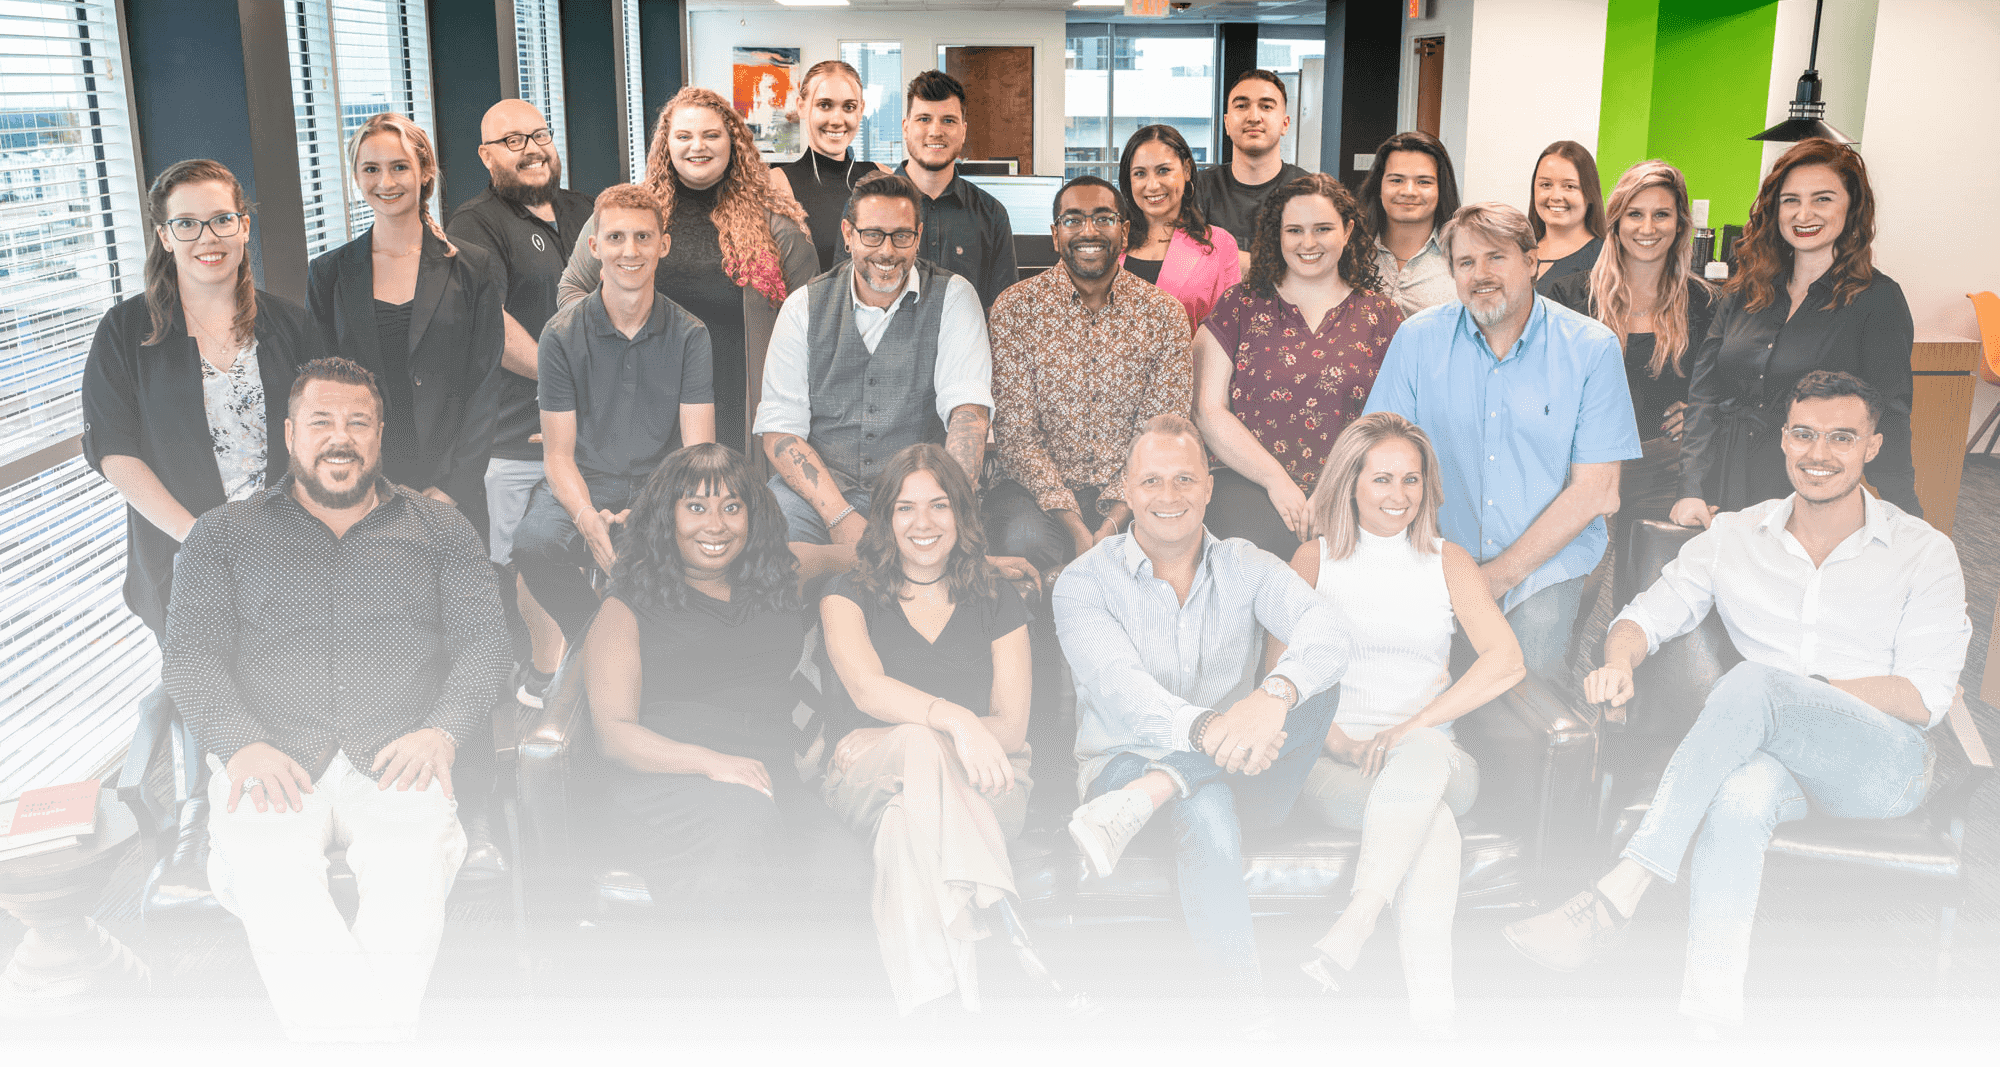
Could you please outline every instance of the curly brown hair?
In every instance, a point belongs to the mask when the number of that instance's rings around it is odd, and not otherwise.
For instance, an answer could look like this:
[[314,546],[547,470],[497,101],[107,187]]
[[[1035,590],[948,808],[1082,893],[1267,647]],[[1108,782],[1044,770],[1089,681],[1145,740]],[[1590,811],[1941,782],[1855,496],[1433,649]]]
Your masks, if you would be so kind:
[[1264,298],[1273,298],[1287,271],[1280,244],[1284,206],[1297,197],[1316,195],[1327,198],[1350,228],[1338,265],[1339,277],[1355,290],[1378,292],[1381,288],[1374,251],[1374,235],[1355,196],[1337,180],[1325,174],[1313,173],[1293,180],[1270,193],[1257,212],[1254,233],[1249,250],[1252,261],[1244,274],[1244,284]]
[[731,155],[711,217],[717,228],[724,272],[740,286],[755,288],[776,306],[787,296],[779,252],[767,218],[774,213],[805,227],[805,209],[794,199],[776,189],[745,122],[720,95],[706,88],[688,87],[679,91],[662,107],[652,132],[642,186],[658,198],[667,218],[671,219],[679,185],[670,159],[669,132],[673,116],[683,107],[698,106],[707,108],[721,118],[730,136]]
[[884,608],[897,605],[906,582],[893,528],[895,506],[908,478],[921,470],[934,475],[950,504],[956,526],[955,543],[947,559],[945,580],[949,598],[956,604],[989,599],[997,595],[997,570],[988,562],[984,532],[977,509],[975,489],[955,459],[936,443],[921,443],[904,448],[890,460],[872,490],[867,525],[855,549],[856,563],[851,576],[860,593]]
[[1850,198],[1844,226],[1835,241],[1835,261],[1826,274],[1834,289],[1826,311],[1847,305],[1871,284],[1873,276],[1872,243],[1875,232],[1875,205],[1863,158],[1852,148],[1827,139],[1811,138],[1798,143],[1775,162],[1758,191],[1736,249],[1736,274],[1724,285],[1725,294],[1744,296],[1744,309],[1755,313],[1773,304],[1780,296],[1779,277],[1791,269],[1793,252],[1783,237],[1777,216],[1777,203],[1788,175],[1799,166],[1825,165],[1839,175]]

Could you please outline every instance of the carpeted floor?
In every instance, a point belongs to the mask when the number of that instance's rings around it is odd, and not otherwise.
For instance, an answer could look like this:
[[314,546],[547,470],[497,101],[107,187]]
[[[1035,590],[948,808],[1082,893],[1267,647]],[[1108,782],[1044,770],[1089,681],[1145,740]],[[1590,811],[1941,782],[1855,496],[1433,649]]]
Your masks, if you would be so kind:
[[[1088,991],[1101,1012],[1081,1019],[1024,974],[998,941],[983,946],[980,964],[987,1011],[974,1017],[955,1009],[896,1019],[865,914],[830,923],[787,919],[715,924],[618,919],[532,927],[515,922],[511,897],[502,893],[455,900],[435,975],[422,1050],[460,1062],[524,1062],[554,1055],[680,1053],[758,1062],[870,1057],[1013,1063],[1025,1056],[1148,1058],[1179,1062],[1228,1054],[1232,1027],[1226,1007],[1190,996],[1187,938],[1177,921],[1035,927],[1044,960],[1073,989]],[[1976,1063],[2000,1041],[2000,783],[1977,795],[1968,836],[1970,896],[1958,922],[1950,987],[1932,996],[1937,912],[1896,898],[1894,887],[1836,871],[1775,866],[1761,904],[1749,988],[1753,1022],[1733,1045],[1694,1047],[1673,1009],[1681,973],[1686,895],[1670,887],[1649,896],[1625,943],[1578,974],[1540,972],[1516,957],[1498,935],[1503,916],[1462,914],[1457,941],[1461,1033],[1478,1055],[1556,1062],[1604,1052],[1645,1061],[1702,1059],[1767,1063],[1775,1053],[1829,1062],[1921,1050]],[[153,962],[154,996],[101,1002],[77,1019],[0,1023],[0,1061],[28,1063],[8,1051],[91,1061],[204,1059],[269,1050],[294,1062],[301,1054],[282,1046],[241,933],[232,927],[189,935],[141,928],[135,911],[140,872],[134,860],[105,899],[99,920]],[[1257,929],[1289,1056],[1394,1055],[1399,1061],[1462,1062],[1468,1050],[1408,1044],[1392,912],[1338,999],[1315,998],[1292,965],[1325,920],[1269,917]],[[2000,750],[2000,714],[1977,699],[2000,581],[2000,462],[1972,462],[1966,471],[1954,537],[1965,569],[1975,635],[1964,676],[1969,706],[1987,738]],[[0,920],[0,955],[20,941],[21,928]]]

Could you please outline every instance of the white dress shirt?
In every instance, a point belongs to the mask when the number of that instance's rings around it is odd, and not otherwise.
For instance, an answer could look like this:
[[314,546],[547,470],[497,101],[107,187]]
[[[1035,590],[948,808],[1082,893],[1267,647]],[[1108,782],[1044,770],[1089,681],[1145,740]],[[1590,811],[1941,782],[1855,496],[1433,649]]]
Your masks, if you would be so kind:
[[1646,634],[1649,656],[1663,642],[1693,630],[1714,606],[1738,651],[1748,660],[1801,675],[1840,679],[1882,676],[1904,677],[1917,688],[1934,726],[1948,713],[1964,662],[1971,632],[1959,559],[1949,537],[1890,503],[1867,495],[1864,525],[1833,550],[1818,568],[1787,527],[1797,494],[1717,516],[1710,529],[1690,540],[1653,585],[1637,596],[1617,618],[1637,624]]
[[[956,274],[950,276],[942,309],[933,379],[939,420],[949,426],[950,414],[958,405],[973,404],[992,410],[990,340],[983,306],[973,285]],[[809,437],[811,420],[808,287],[801,287],[788,295],[777,316],[766,354],[762,393],[752,433],[786,433]],[[919,292],[919,271],[913,266],[908,272],[904,288],[886,309],[870,306],[851,290],[856,325],[868,350],[873,353],[888,328],[892,311]]]

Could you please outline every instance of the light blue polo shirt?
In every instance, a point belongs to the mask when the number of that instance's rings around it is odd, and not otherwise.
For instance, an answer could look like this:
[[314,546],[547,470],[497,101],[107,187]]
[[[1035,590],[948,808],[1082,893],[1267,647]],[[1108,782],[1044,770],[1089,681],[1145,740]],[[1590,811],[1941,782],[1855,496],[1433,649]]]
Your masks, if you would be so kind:
[[[1395,334],[1365,409],[1403,414],[1427,432],[1439,456],[1444,503],[1440,518],[1443,535],[1484,563],[1497,556],[1525,532],[1567,484],[1570,465],[1640,458],[1641,449],[1618,341],[1605,325],[1537,295],[1523,334],[1504,360],[1495,357],[1471,315],[1458,300],[1431,307],[1407,319]],[[1506,595],[1500,606],[1508,611],[1543,588],[1588,574],[1602,558],[1609,536],[1601,516]]]

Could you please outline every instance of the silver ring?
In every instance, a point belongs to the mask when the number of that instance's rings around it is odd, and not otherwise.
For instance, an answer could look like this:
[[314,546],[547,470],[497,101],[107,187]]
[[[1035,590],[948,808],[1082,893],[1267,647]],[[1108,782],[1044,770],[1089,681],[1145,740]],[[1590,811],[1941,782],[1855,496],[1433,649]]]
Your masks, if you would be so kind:
[[255,776],[246,776],[242,782],[241,788],[244,793],[248,793],[251,789],[262,787],[264,784],[262,778]]
[[1248,744],[1243,744],[1236,747],[1235,751],[1247,751],[1251,748]]

